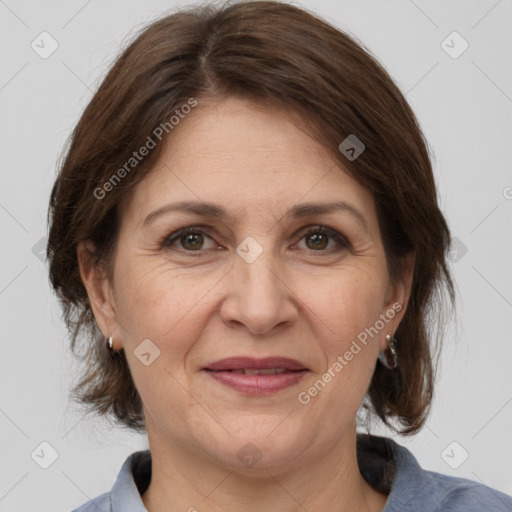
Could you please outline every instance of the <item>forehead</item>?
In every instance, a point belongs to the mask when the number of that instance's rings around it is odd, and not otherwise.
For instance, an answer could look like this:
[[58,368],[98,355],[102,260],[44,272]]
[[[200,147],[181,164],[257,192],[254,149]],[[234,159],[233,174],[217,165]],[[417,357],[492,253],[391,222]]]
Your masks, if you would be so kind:
[[370,216],[375,214],[372,195],[343,169],[338,162],[334,161],[323,147],[297,125],[286,111],[235,98],[229,98],[220,102],[198,106],[176,126],[166,141],[158,162],[143,181],[136,186],[123,212],[138,222],[153,209],[170,201],[185,200],[214,202],[223,205],[236,216],[254,212],[266,212],[278,216],[295,204],[302,202],[334,201],[341,200],[349,202]]

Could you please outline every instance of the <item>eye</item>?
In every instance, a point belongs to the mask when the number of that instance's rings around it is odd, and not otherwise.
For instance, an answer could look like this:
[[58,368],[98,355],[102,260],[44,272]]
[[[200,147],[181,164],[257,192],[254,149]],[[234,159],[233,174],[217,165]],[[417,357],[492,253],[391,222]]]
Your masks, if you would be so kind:
[[[197,252],[203,249],[211,249],[213,246],[213,240],[202,230],[198,228],[186,228],[174,233],[164,239],[163,244],[166,247],[174,247],[177,242],[183,249],[188,252]],[[210,240],[209,247],[204,247],[205,240]]]
[[[304,249],[313,252],[329,254],[352,248],[350,244],[346,238],[335,230],[324,226],[316,226],[304,232],[296,246],[300,249]],[[168,249],[179,250],[189,253],[195,252],[199,253],[203,250],[209,250],[219,247],[205,231],[205,229],[197,226],[182,229],[170,234],[162,240],[161,246]]]
[[333,252],[337,252],[351,247],[347,239],[339,233],[333,229],[321,226],[317,226],[308,230],[302,237],[298,245],[304,240],[306,249],[316,252],[325,252],[329,253]]

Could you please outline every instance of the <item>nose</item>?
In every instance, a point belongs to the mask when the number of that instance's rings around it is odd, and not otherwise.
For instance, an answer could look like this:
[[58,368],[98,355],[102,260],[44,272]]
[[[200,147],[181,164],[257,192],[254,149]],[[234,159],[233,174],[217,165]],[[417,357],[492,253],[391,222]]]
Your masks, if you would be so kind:
[[297,299],[282,266],[273,261],[271,257],[264,257],[265,252],[250,264],[236,254],[234,265],[226,277],[227,294],[220,309],[220,315],[223,322],[231,328],[244,328],[254,335],[272,334],[281,329],[294,324],[298,317]]

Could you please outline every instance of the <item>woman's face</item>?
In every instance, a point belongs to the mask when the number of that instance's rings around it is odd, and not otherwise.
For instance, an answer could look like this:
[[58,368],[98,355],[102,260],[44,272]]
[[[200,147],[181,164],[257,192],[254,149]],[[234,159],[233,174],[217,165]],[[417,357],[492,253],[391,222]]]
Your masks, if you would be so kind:
[[122,206],[122,217],[112,283],[103,282],[101,292],[92,300],[95,316],[104,335],[114,335],[114,349],[123,348],[143,403],[151,447],[204,457],[235,468],[253,464],[266,468],[291,465],[330,453],[355,426],[355,416],[368,389],[379,351],[385,348],[385,334],[395,331],[405,310],[408,286],[390,283],[372,195],[341,169],[316,143],[287,119],[284,113],[237,99],[228,99],[211,106],[198,106],[172,131],[170,141],[152,173],[140,183]]

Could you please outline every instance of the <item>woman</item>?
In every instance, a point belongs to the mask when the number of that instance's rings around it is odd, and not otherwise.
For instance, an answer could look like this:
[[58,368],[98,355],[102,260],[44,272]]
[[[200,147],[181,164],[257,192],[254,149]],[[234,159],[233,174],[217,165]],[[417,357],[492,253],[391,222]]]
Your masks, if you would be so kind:
[[403,435],[415,434],[425,423],[433,395],[432,323],[442,318],[441,298],[453,298],[453,285],[445,259],[451,235],[439,207],[427,147],[411,109],[383,68],[351,38],[304,10],[276,2],[244,2],[222,8],[204,7],[164,17],[143,31],[116,61],[78,123],[51,196],[48,252],[51,282],[61,300],[75,350],[81,340],[84,373],[76,391],[83,403],[135,430],[147,432],[150,450],[132,454],[123,465],[112,490],[76,510],[125,512],[181,510],[195,511],[332,510],[342,511],[455,510],[511,510],[512,498],[481,484],[424,471],[407,449],[387,438],[355,433],[359,411],[368,411]]

